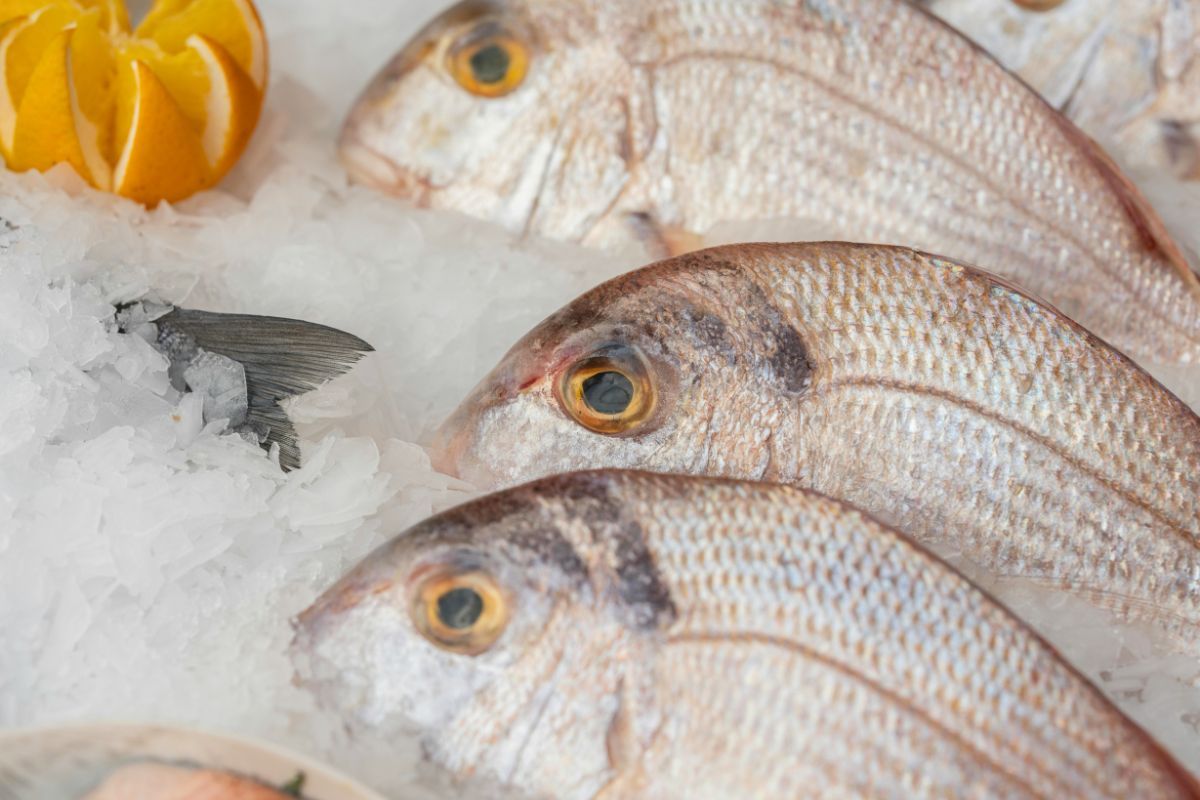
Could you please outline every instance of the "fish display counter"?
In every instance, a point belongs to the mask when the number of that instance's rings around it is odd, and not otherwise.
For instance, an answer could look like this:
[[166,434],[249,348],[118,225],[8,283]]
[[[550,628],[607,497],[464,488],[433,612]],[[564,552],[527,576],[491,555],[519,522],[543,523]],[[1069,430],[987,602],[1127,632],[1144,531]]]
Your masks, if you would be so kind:
[[0,12],[0,406],[0,800],[375,800],[379,798],[1200,798],[1200,250],[1195,108],[1200,108],[1200,5],[1189,0],[463,0],[256,0],[13,0]]

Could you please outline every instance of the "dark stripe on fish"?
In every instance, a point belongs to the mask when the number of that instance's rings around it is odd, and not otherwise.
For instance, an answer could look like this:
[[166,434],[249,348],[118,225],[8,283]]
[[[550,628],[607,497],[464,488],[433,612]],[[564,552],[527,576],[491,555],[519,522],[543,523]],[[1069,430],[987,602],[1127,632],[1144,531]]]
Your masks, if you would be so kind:
[[621,608],[625,613],[625,624],[636,630],[647,631],[664,629],[677,618],[678,613],[670,592],[646,543],[643,529],[637,520],[625,513],[625,507],[620,498],[612,494],[610,485],[604,476],[568,476],[560,481],[551,479],[529,487],[531,492],[567,500],[591,533],[593,543],[604,547]]
[[[808,346],[796,328],[788,322],[787,317],[772,301],[767,290],[755,283],[746,281],[736,265],[701,253],[694,256],[695,266],[688,266],[698,272],[709,272],[716,283],[710,286],[706,276],[697,276],[697,283],[708,288],[713,297],[733,294],[742,308],[753,308],[757,312],[749,320],[755,328],[751,345],[770,366],[770,373],[774,380],[786,393],[796,395],[803,393],[810,386],[815,365]],[[705,343],[709,348],[728,355],[730,360],[742,349],[729,340],[724,321],[710,314],[695,312],[688,314],[687,325],[680,329]],[[733,280],[725,280],[726,275],[733,276]]]
[[677,611],[669,590],[662,579],[653,555],[646,545],[643,528],[633,519],[623,519],[616,527],[610,529],[610,536],[616,534],[613,554],[619,597],[631,613],[633,627],[640,630],[663,629],[677,618]]
[[[479,543],[479,532],[483,530],[505,528],[504,539],[517,550],[516,559],[521,562],[538,561],[552,565],[577,585],[582,586],[587,582],[589,571],[573,545],[553,525],[528,523],[530,507],[535,505],[528,496],[520,493],[500,493],[487,496],[444,512],[436,517],[442,527],[437,531],[437,539],[446,543],[468,545]],[[507,519],[510,527],[502,525]]]
[[806,345],[797,330],[785,321],[780,311],[774,305],[764,304],[768,311],[764,319],[767,324],[764,328],[764,341],[772,351],[768,360],[776,380],[789,394],[798,395],[806,391],[811,384],[814,365]]

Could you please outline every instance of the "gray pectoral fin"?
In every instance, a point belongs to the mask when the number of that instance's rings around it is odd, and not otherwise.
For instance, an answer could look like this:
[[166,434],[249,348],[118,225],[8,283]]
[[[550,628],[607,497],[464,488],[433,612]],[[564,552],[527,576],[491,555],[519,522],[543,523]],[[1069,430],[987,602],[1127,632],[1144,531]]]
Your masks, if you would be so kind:
[[[198,311],[177,308],[153,320],[158,328],[157,342],[170,358],[172,380],[201,392],[217,386],[216,402],[222,409],[230,409],[229,396],[237,393],[239,377],[226,359],[237,363],[244,372],[245,394],[245,424],[256,433],[265,448],[278,443],[281,466],[287,471],[301,465],[296,432],[279,402],[312,390],[347,371],[373,348],[356,336],[325,326],[291,319]],[[237,411],[225,413],[235,427],[238,423]],[[205,357],[214,353],[220,358]]]

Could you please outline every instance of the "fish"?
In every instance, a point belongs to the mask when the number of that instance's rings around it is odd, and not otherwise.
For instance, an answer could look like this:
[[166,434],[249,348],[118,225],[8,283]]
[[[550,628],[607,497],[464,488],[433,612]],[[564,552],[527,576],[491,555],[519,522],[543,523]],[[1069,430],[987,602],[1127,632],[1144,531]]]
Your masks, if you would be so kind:
[[842,503],[788,486],[621,471],[600,471],[555,476],[478,499],[418,524],[375,551],[300,616],[292,651],[302,682],[356,732],[411,729],[433,760],[458,776],[489,777],[534,798],[936,798],[1200,798],[1200,784],[1032,631],[939,559],[897,532]]
[[1200,0],[1089,0],[1082,2],[1019,3],[1014,0],[926,0],[928,8],[977,42],[1025,80],[1087,132],[1106,144],[1122,162],[1141,169],[1163,170],[1185,180],[1200,180]]
[[323,325],[287,318],[213,312],[179,308],[153,297],[118,306],[115,318],[118,331],[143,337],[168,358],[170,380],[176,390],[200,393],[204,401],[203,420],[227,419],[230,429],[244,433],[268,451],[278,447],[280,467],[287,472],[301,467],[301,455],[297,433],[281,404],[285,400],[307,393],[349,370],[374,347],[357,336]]
[[214,770],[148,762],[142,762],[124,766],[106,777],[102,784],[83,796],[81,800],[284,800],[300,797],[298,793],[281,791],[253,780]]
[[789,483],[850,502],[943,553],[959,552],[982,574],[1069,590],[1127,620],[1151,622],[1171,647],[1200,656],[1200,418],[1129,359],[1069,319],[995,276],[948,259],[898,247],[840,243],[734,245],[710,249],[653,264],[602,284],[556,312],[521,339],[443,424],[433,444],[434,466],[482,487],[504,486],[558,472],[605,466]]
[[460,212],[494,222],[522,236],[547,237],[623,253],[638,247],[658,258],[701,248],[715,225],[798,219],[821,238],[908,246],[981,266],[1017,282],[1131,355],[1166,365],[1200,360],[1200,280],[1156,212],[1100,147],[980,48],[928,12],[904,0],[664,0],[468,0],[450,8],[413,38],[369,85],[344,122],[339,151],[351,177],[426,207]]

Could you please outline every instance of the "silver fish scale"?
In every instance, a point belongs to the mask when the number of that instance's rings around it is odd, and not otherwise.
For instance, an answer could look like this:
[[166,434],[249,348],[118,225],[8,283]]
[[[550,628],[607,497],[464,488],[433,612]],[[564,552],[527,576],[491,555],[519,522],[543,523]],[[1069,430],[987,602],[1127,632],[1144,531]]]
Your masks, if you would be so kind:
[[[832,502],[775,487],[717,485],[696,493],[624,493],[682,614],[666,633],[667,643],[653,674],[660,706],[672,710],[646,757],[645,772],[663,785],[706,787],[697,796],[732,796],[749,784],[763,787],[759,796],[986,797],[1172,797],[1177,790],[1154,771],[1142,738],[1114,724],[1115,713],[1095,691],[1079,692],[1080,678],[1016,622],[960,578],[898,536]],[[749,691],[713,693],[716,685],[744,687]]]
[[1121,357],[1057,315],[987,277],[945,261],[903,251],[824,244],[817,249],[744,248],[739,261],[796,325],[817,363],[811,390],[795,404],[795,436],[775,440],[774,478],[811,487],[866,508],[926,542],[957,548],[997,573],[1065,583],[1131,615],[1154,618],[1192,649],[1200,642],[1200,424],[1186,407]]
[[[973,47],[907,3],[854,0],[831,2],[714,2],[687,0],[653,8],[631,1],[606,3],[595,13],[623,21],[629,32],[628,52],[652,78],[654,114],[658,128],[655,147],[641,155],[636,174],[667,176],[645,183],[645,201],[664,225],[704,232],[721,221],[793,217],[817,221],[848,239],[913,246],[991,268],[1046,296],[1083,323],[1139,353],[1195,359],[1200,341],[1200,287],[1180,259],[1176,262],[1145,240],[1166,234],[1139,230],[1122,178],[1097,162],[1041,101]],[[530,15],[545,2],[528,0]]]

